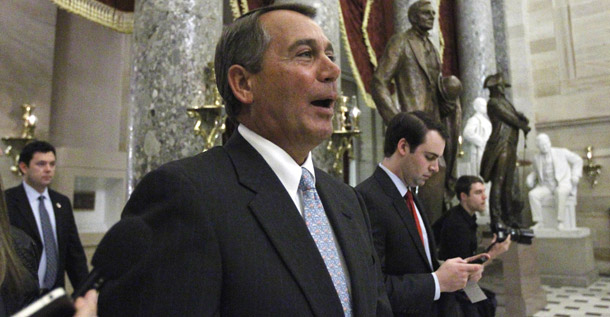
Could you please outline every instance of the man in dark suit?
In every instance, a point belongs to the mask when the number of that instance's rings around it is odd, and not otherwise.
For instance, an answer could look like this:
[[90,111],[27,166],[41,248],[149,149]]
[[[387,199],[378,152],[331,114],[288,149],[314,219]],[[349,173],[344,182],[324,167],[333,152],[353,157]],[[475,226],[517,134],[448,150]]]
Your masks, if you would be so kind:
[[65,287],[65,272],[67,272],[73,287],[78,288],[88,275],[87,260],[78,233],[69,199],[65,196],[53,190],[48,187],[54,177],[56,159],[55,154],[55,148],[49,143],[42,141],[35,141],[26,145],[20,154],[19,161],[19,168],[23,176],[23,184],[6,190],[6,200],[11,224],[27,233],[36,243],[43,252],[39,265],[38,274],[40,287],[44,292],[59,287]]
[[225,101],[228,115],[239,123],[238,129],[224,147],[216,147],[196,156],[169,163],[145,176],[133,192],[123,212],[124,217],[140,216],[152,229],[150,249],[139,263],[118,279],[107,282],[100,292],[99,311],[101,316],[370,316],[391,314],[364,204],[353,189],[313,167],[310,151],[331,135],[333,108],[337,97],[336,84],[341,69],[333,62],[333,48],[321,29],[312,19],[316,9],[301,5],[280,5],[249,12],[226,28],[217,46],[215,63],[218,88]]
[[421,111],[407,113],[399,113],[390,121],[386,133],[384,147],[385,157],[373,175],[357,186],[357,190],[363,197],[370,215],[375,245],[385,277],[386,288],[395,316],[455,316],[457,307],[450,292],[463,288],[469,279],[476,281],[481,277],[482,265],[466,263],[475,258],[463,259],[459,258],[449,259],[440,266],[436,254],[436,247],[429,222],[416,195],[410,191],[424,184],[438,169],[438,159],[442,156],[445,145],[446,133],[442,125],[427,114]]

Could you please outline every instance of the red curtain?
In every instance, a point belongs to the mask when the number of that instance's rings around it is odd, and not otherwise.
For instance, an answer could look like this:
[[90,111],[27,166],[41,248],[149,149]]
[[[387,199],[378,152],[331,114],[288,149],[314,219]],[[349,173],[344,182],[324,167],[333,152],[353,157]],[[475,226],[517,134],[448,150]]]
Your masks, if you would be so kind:
[[[354,72],[354,77],[359,75],[365,90],[369,92],[370,84],[375,67],[373,63],[382,55],[386,44],[393,33],[393,21],[394,17],[392,0],[340,0],[340,2],[346,34],[353,59],[355,65],[350,65],[358,68]],[[363,31],[363,26],[366,19],[367,7],[368,5],[368,26]]]
[[459,68],[457,52],[457,41],[455,29],[456,24],[455,11],[455,1],[451,0],[441,0],[439,7],[439,23],[444,43],[442,72],[444,76],[452,75],[459,76]]

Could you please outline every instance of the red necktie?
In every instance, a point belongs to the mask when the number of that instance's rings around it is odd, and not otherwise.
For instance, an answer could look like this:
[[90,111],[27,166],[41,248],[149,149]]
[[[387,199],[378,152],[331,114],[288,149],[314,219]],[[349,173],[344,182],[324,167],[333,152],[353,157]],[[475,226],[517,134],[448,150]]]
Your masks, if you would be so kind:
[[411,211],[421,240],[423,245],[425,246],[424,240],[421,227],[414,203],[414,201],[412,193],[409,189],[405,196],[405,201],[406,199],[407,206]]

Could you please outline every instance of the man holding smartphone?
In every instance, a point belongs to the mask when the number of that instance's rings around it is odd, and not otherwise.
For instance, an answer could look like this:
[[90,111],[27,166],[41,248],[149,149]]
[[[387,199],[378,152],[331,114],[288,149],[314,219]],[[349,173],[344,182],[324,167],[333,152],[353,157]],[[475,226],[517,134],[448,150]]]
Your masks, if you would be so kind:
[[385,157],[372,176],[356,187],[357,191],[363,196],[370,215],[374,242],[381,264],[385,279],[386,288],[395,316],[455,316],[459,309],[451,292],[464,288],[469,280],[477,281],[481,278],[483,267],[479,264],[469,264],[468,262],[484,256],[484,254],[464,259],[460,258],[449,259],[440,265],[436,255],[436,246],[431,228],[423,208],[414,191],[416,187],[424,184],[434,173],[438,172],[438,160],[443,154],[447,134],[443,126],[427,114],[421,111],[398,113],[390,122],[385,135],[384,151]]

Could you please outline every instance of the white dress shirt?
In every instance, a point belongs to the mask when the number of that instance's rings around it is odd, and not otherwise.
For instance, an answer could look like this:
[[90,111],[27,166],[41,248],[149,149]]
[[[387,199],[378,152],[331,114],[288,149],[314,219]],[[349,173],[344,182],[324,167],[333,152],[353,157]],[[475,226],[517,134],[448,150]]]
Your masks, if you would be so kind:
[[43,248],[38,270],[38,275],[39,287],[43,287],[44,278],[46,271],[46,246],[44,246],[44,240],[39,211],[39,198],[41,195],[45,197],[44,204],[48,214],[53,231],[55,241],[57,244],[57,239],[56,220],[51,200],[48,191],[47,187],[42,194],[40,193],[30,186],[24,181],[23,184],[26,194],[36,222],[40,238],[43,244]]
[[[431,270],[434,270],[432,264],[431,256],[428,237],[426,229],[422,218],[420,212],[415,204],[414,204],[419,223],[422,231],[422,235],[424,240],[424,246],[426,254]],[[403,197],[407,194],[408,189],[401,179],[382,164],[380,162],[379,167],[386,172],[398,190],[401,196]],[[434,280],[435,286],[435,293],[434,300],[438,300],[440,297],[440,285],[437,276],[433,271],[432,275]]]

